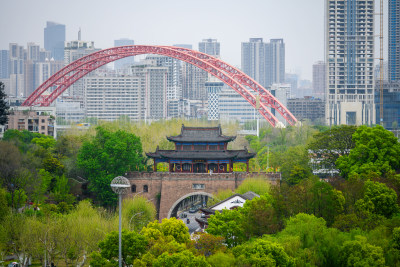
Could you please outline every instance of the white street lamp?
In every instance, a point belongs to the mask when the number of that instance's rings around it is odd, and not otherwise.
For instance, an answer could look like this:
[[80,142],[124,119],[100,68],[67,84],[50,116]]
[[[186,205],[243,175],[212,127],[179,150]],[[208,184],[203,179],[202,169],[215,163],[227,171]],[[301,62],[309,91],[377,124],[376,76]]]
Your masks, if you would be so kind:
[[128,192],[130,187],[130,183],[128,179],[122,176],[119,176],[114,178],[111,182],[111,187],[113,191],[119,195],[119,267],[122,267],[122,247],[121,228],[122,228],[121,223],[121,217],[122,199],[122,195],[127,193]]

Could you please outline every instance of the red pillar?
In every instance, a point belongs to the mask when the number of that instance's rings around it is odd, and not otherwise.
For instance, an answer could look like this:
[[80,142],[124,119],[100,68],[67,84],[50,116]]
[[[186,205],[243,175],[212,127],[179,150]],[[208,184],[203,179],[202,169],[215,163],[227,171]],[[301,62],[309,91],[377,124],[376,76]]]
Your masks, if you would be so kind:
[[249,161],[246,162],[247,166],[247,172],[249,172]]
[[154,172],[157,172],[157,164],[155,160],[154,161]]

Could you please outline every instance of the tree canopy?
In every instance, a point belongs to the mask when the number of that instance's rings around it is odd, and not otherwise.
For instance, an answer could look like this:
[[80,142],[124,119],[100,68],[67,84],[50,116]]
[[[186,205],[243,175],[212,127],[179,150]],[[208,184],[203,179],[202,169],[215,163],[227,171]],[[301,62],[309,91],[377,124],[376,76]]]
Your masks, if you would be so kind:
[[373,172],[379,175],[383,175],[400,169],[400,144],[392,132],[385,130],[382,126],[378,125],[374,127],[360,126],[353,135],[353,141],[355,146],[348,155],[343,155],[336,160],[336,165],[340,170],[343,177],[348,178],[351,173],[366,174]]
[[142,149],[140,138],[132,134],[119,130],[115,132],[109,131],[98,125],[96,129],[96,136],[91,140],[84,141],[77,157],[77,165],[82,170],[89,182],[89,188],[96,198],[101,204],[106,206],[111,205],[116,205],[117,195],[111,191],[110,184],[114,177],[124,175],[129,171],[142,171],[146,169],[145,160]]

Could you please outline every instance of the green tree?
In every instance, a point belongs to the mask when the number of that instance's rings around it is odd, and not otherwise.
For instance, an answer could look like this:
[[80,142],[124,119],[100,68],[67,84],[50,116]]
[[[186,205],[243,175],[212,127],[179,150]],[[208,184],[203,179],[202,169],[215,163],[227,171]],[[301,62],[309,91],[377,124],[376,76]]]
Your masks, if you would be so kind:
[[315,217],[316,216],[300,213],[295,216],[287,220],[286,228],[276,235],[278,240],[284,246],[287,252],[291,252],[291,256],[299,258],[299,265],[304,265],[308,264],[320,266],[338,266],[338,255],[343,242],[346,241],[346,236],[336,229],[328,228],[324,219]]
[[392,132],[385,130],[382,126],[378,125],[374,127],[360,126],[353,135],[353,140],[356,146],[350,151],[349,155],[344,155],[338,158],[335,165],[340,169],[342,177],[348,178],[351,173],[363,174],[365,175],[373,172],[379,175],[384,175],[391,172],[393,170],[400,170],[400,144]]
[[400,250],[400,227],[395,227],[397,228],[393,229],[393,235],[392,239],[393,243],[393,248],[398,249],[396,250]]
[[233,247],[237,245],[242,243],[245,239],[245,234],[243,226],[244,219],[242,214],[238,209],[232,210],[226,210],[226,209],[221,212],[216,211],[215,215],[211,215],[208,220],[208,224],[207,233],[225,238],[225,242],[228,247]]
[[[136,258],[140,258],[142,254],[144,254],[147,248],[148,242],[144,236],[136,232],[123,230],[122,233],[122,259],[125,265],[132,265]],[[118,266],[119,240],[119,234],[116,230],[107,235],[105,239],[99,243],[100,252],[101,258],[96,257],[92,260],[90,264],[94,266],[100,266],[104,261],[104,259],[109,262],[114,266]]]
[[9,108],[9,107],[6,101],[5,102],[6,95],[4,90],[4,86],[5,87],[3,82],[0,82],[0,125],[4,125],[8,122]]
[[208,263],[212,266],[215,267],[228,267],[235,266],[236,261],[234,255],[233,255],[229,253],[218,252],[214,254],[207,258]]
[[134,230],[139,231],[150,222],[154,221],[156,218],[156,210],[152,202],[149,202],[145,197],[141,196],[137,196],[133,198],[125,198],[123,201],[122,210],[123,218],[126,224],[130,230]]
[[240,266],[295,266],[295,260],[286,254],[282,246],[276,243],[266,240],[261,239],[257,239],[253,242],[244,244],[238,246],[233,249],[233,253],[237,260],[237,264]]
[[379,215],[385,216],[386,218],[390,218],[395,213],[399,211],[399,208],[397,202],[397,195],[395,191],[382,183],[370,181],[366,181],[364,185],[364,198],[357,201],[357,204],[359,208],[366,210]]
[[385,259],[383,253],[382,248],[367,243],[365,237],[358,236],[356,240],[352,241],[348,241],[344,243],[340,253],[339,259],[342,266],[385,266]]
[[10,213],[10,209],[8,205],[7,204],[7,199],[6,197],[7,193],[5,189],[4,188],[0,188],[0,225],[4,218]]
[[158,221],[151,222],[145,227],[142,230],[143,235],[150,240],[157,240],[164,237],[170,237],[178,243],[186,243],[190,241],[190,237],[187,226],[182,221],[173,217],[169,219],[164,218],[160,224]]
[[307,146],[307,148],[313,156],[317,156],[317,157],[322,160],[318,162],[318,167],[326,169],[336,169],[335,163],[340,156],[349,154],[350,150],[354,148],[355,144],[352,137],[357,128],[356,126],[340,125],[342,126],[335,126],[328,130],[321,132],[317,133],[312,137],[314,137]]
[[116,204],[117,195],[111,191],[110,184],[111,180],[117,176],[123,175],[129,171],[141,171],[145,169],[145,160],[143,156],[140,138],[132,134],[119,130],[115,132],[108,131],[100,126],[96,128],[96,135],[94,139],[89,141],[85,141],[78,155],[77,164],[85,174],[89,181],[89,189],[93,192],[100,203],[107,206]]
[[36,137],[31,140],[31,142],[40,146],[46,149],[48,149],[54,147],[56,143],[56,141],[52,136],[42,135],[40,137]]
[[281,218],[276,214],[273,203],[274,201],[270,195],[265,194],[259,198],[255,198],[251,200],[246,201],[243,207],[240,211],[243,215],[243,223],[244,231],[247,237],[250,238],[254,236],[261,236],[265,234],[273,234],[278,232],[283,226],[283,218]]
[[166,252],[164,253],[155,260],[153,264],[154,267],[175,266],[184,267],[188,266],[189,267],[201,267],[205,266],[206,267],[211,265],[206,261],[206,260],[204,256],[195,256],[192,252],[185,250],[184,251],[176,253],[170,254]]
[[196,244],[195,242],[195,247],[201,255],[203,255],[207,257],[214,254],[219,251],[224,252],[226,249],[225,245],[223,244],[224,238],[219,236],[215,236],[207,233],[201,232],[196,234],[194,240],[195,238]]
[[300,145],[299,146],[291,147],[285,152],[282,159],[283,161],[280,168],[282,175],[282,179],[292,185],[296,184],[302,180],[307,178],[311,176],[312,172],[311,168],[309,164],[309,159],[308,152],[304,146]]
[[0,141],[0,176],[2,184],[5,187],[10,191],[12,186],[14,183],[14,178],[17,174],[18,170],[21,168],[22,156],[20,152],[16,146],[8,142]]

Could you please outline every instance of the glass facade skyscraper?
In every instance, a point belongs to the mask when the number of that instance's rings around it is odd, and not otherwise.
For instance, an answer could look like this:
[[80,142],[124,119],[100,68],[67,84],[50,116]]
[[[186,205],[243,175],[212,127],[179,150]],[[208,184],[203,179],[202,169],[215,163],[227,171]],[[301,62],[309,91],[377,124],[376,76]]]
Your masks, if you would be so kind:
[[55,59],[53,60],[63,61],[64,59],[64,43],[66,39],[66,36],[65,25],[53,22],[48,21],[46,27],[45,29],[44,27],[44,49],[51,52],[51,57]]

